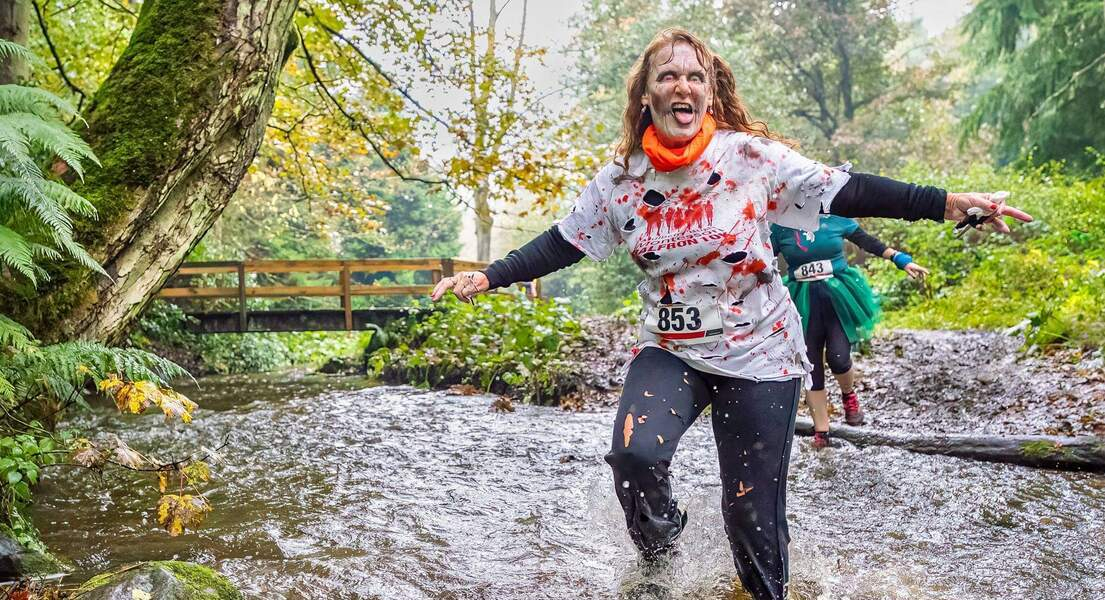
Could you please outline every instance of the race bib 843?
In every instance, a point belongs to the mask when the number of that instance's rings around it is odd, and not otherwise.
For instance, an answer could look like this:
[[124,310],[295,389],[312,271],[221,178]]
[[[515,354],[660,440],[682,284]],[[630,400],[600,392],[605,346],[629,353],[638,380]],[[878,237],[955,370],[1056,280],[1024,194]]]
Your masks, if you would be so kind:
[[794,270],[794,276],[796,280],[803,281],[813,281],[827,279],[833,276],[833,268],[831,260],[820,260],[801,265]]

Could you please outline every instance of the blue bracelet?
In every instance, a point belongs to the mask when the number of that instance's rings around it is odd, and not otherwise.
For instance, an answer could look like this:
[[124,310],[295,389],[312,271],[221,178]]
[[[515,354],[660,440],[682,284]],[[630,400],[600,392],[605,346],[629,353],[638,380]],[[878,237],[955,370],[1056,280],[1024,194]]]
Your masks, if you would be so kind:
[[904,270],[907,265],[913,262],[912,256],[907,253],[903,252],[897,252],[891,260],[899,269]]

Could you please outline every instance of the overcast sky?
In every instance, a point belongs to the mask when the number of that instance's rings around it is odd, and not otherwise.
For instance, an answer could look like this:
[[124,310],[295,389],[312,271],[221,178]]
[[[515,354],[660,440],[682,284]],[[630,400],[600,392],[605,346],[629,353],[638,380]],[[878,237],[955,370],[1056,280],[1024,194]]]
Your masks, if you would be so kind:
[[[584,0],[531,0],[528,6],[527,29],[526,33],[527,43],[550,48],[546,68],[532,75],[539,90],[552,90],[557,88],[566,70],[572,67],[570,59],[562,53],[570,41],[573,31],[569,24],[570,18],[582,11]],[[899,0],[899,18],[910,20],[920,18],[929,35],[938,35],[956,23],[970,8],[972,3],[968,0]],[[500,27],[516,33],[521,14],[522,0],[508,0],[500,21]],[[477,8],[477,16],[486,13],[487,0],[477,0],[477,5],[484,8]],[[503,0],[498,0],[499,6],[503,6]]]

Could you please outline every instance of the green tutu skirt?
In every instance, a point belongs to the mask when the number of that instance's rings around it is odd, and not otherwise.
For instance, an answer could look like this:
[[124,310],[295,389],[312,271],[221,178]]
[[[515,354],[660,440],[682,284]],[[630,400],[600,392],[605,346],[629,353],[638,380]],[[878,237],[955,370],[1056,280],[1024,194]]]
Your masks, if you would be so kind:
[[809,318],[810,300],[810,285],[820,284],[827,286],[834,310],[850,342],[854,344],[870,339],[874,327],[881,315],[877,297],[871,289],[863,276],[856,268],[850,266],[831,277],[817,282],[796,281],[791,277],[786,278],[785,283],[803,321],[804,331]]

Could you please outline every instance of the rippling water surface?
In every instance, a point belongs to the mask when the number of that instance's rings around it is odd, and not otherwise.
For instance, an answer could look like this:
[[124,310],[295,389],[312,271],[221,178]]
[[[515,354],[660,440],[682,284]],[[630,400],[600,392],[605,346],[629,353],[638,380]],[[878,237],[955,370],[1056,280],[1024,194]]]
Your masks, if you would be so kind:
[[[488,413],[489,396],[459,397],[401,387],[368,387],[349,379],[282,380],[271,378],[205,378],[200,390],[186,390],[201,406],[194,424],[171,434],[158,418],[123,418],[104,409],[79,421],[124,432],[133,445],[166,459],[182,442],[215,446],[229,433],[228,463],[219,467],[208,497],[216,508],[200,531],[171,539],[155,525],[156,490],[148,480],[127,476],[92,477],[83,473],[53,473],[34,515],[48,545],[77,562],[79,578],[124,562],[176,558],[217,567],[252,598],[414,598],[455,599],[614,598],[641,580],[603,458],[614,412],[567,413],[553,408],[519,406],[515,413]],[[841,448],[815,453],[800,439],[792,457],[788,509],[792,526],[792,577],[804,597],[824,599],[1105,599],[1105,478],[910,454],[899,450]],[[730,582],[735,575],[721,523],[717,463],[708,421],[700,420],[683,439],[673,467],[677,494],[692,516],[673,566],[650,580],[668,589],[671,598],[738,598]]]

